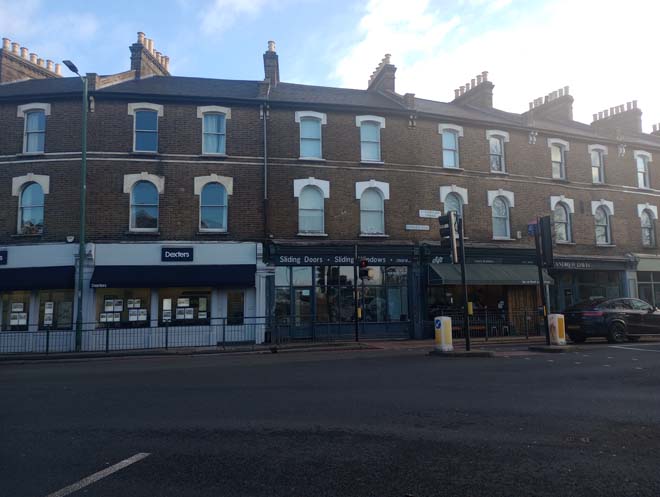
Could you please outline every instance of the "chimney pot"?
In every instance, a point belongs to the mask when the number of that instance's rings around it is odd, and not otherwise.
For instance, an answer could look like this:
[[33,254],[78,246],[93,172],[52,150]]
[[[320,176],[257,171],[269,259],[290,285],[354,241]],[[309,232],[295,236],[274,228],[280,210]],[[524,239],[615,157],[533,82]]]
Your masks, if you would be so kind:
[[488,71],[484,71],[482,72],[483,82],[488,81]]
[[44,59],[40,58],[37,59],[37,64],[42,67],[44,67]]
[[591,120],[596,121],[598,120],[598,113],[597,115],[596,113],[592,115],[593,119]]
[[47,60],[46,62],[46,66],[49,71],[54,72],[54,62],[51,60]]
[[61,64],[57,63],[55,65],[55,72],[57,75],[61,75]]
[[611,116],[613,116],[615,113],[615,108],[613,107],[612,106],[609,110]]
[[632,103],[633,105],[633,109],[637,109],[637,100],[633,100]]
[[145,41],[145,33],[143,32],[137,32],[137,43],[143,45],[144,45]]
[[3,36],[2,41],[3,44],[2,48],[6,50],[10,50],[11,44],[11,40],[8,38],[4,38]]
[[268,43],[268,52],[275,52],[276,50],[276,45],[275,41],[269,40]]
[[33,53],[30,53],[29,56],[30,62],[34,64],[38,63],[37,62],[37,54]]
[[601,119],[603,119],[604,113],[605,112],[601,111],[598,113],[598,117],[599,121]]
[[476,77],[477,85],[481,84],[483,82],[483,78],[482,75],[477,75]]
[[569,86],[565,86],[563,89],[564,91],[564,95],[568,96],[569,94]]
[[604,110],[604,117],[607,118],[609,117],[608,111],[609,112],[606,108],[606,110]]
[[385,54],[384,58],[383,59],[383,63],[386,64],[390,64],[391,56],[391,54]]
[[166,70],[169,70],[169,60],[170,60],[169,56],[164,56],[164,66]]
[[468,81],[465,86],[466,92],[470,90],[471,88],[470,84]]
[[631,110],[632,108],[632,102],[627,102],[626,104],[626,108],[627,110]]
[[17,54],[19,53],[20,44],[16,42],[12,42],[14,43],[11,43],[12,53]]
[[462,95],[464,94],[466,90],[465,86],[461,86],[460,89],[460,94]]
[[28,59],[28,55],[29,49],[25,47],[22,47],[20,51],[21,53],[21,58],[26,59]]
[[474,88],[476,86],[475,81],[475,79],[471,79],[471,88]]
[[562,89],[560,89],[557,91],[558,97],[563,97],[564,95],[564,90]]
[[534,108],[534,104],[533,102],[529,102],[529,110],[532,110]]
[[549,101],[547,94],[544,99],[544,103],[548,103],[548,99]]
[[454,92],[455,95],[454,96],[455,99],[459,97],[460,93],[459,89],[455,89]]

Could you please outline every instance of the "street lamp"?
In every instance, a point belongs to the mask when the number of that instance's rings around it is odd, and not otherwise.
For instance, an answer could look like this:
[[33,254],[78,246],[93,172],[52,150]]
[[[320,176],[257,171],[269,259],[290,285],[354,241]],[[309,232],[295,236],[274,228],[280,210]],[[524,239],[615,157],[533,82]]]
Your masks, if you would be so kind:
[[80,187],[80,221],[79,244],[78,267],[77,304],[76,332],[75,339],[75,350],[80,352],[82,341],[83,313],[83,282],[84,264],[86,253],[85,243],[86,235],[86,199],[87,151],[87,124],[88,102],[88,82],[87,77],[80,75],[77,67],[71,60],[64,60],[63,63],[68,69],[79,76],[83,85],[82,98],[82,129],[81,152]]

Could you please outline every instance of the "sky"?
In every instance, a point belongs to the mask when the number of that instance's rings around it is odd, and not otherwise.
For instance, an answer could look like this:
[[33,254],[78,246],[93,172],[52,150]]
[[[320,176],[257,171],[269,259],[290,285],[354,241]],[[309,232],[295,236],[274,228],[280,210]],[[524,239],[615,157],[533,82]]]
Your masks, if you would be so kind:
[[451,102],[455,89],[486,69],[494,85],[494,106],[512,112],[526,112],[529,102],[567,85],[575,99],[574,117],[589,124],[594,113],[636,99],[643,112],[644,132],[650,132],[653,123],[660,123],[660,101],[658,90],[657,36],[660,2],[649,0],[612,1],[608,0],[360,0],[166,0],[154,1],[0,0],[0,36],[14,40],[47,60],[73,59],[81,71],[109,74],[126,70],[131,66],[128,46],[135,41],[138,30],[154,40],[155,49],[170,57],[170,72],[179,76],[258,80],[263,78],[262,55],[269,39],[277,42],[281,81],[364,89],[374,68],[387,52],[397,69],[396,92],[414,93],[419,97]]

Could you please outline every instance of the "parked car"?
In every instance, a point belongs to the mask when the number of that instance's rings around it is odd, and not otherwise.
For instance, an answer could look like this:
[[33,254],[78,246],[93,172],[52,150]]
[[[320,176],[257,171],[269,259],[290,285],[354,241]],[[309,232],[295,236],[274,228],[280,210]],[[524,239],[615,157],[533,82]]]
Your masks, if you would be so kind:
[[642,335],[660,335],[660,309],[654,307],[642,300],[631,298],[616,298],[612,299],[600,298],[581,302],[569,308],[564,311],[567,334],[572,341],[578,343],[584,342],[588,337],[605,337],[610,343],[620,343],[626,340],[637,341]]

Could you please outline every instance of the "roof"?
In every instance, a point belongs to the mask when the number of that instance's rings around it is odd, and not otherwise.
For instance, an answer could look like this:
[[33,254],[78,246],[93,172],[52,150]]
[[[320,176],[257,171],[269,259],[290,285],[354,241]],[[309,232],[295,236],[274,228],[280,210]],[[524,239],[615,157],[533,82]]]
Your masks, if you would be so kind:
[[22,81],[0,84],[0,98],[30,96],[50,94],[59,94],[78,93],[82,90],[80,79],[77,77],[61,78],[31,79]]
[[167,76],[152,76],[138,80],[132,80],[108,86],[98,90],[98,93],[125,94],[136,94],[183,97],[198,97],[244,99],[258,99],[260,82],[247,80],[236,80]]
[[271,90],[270,100],[278,102],[317,104],[355,106],[381,108],[396,110],[402,110],[405,108],[393,99],[376,92],[363,90],[328,87],[286,83],[279,83],[275,88]]

